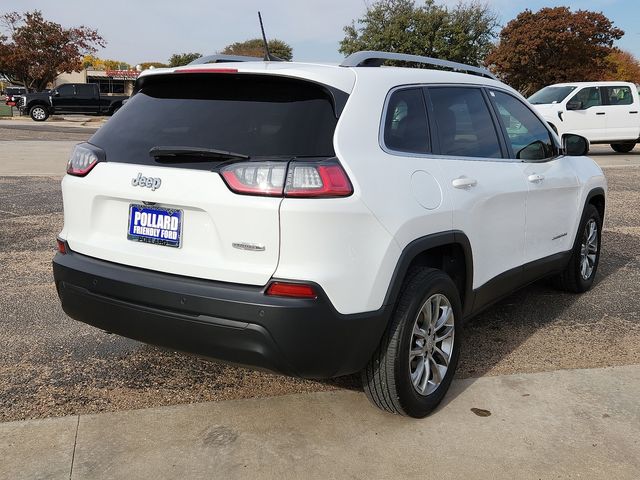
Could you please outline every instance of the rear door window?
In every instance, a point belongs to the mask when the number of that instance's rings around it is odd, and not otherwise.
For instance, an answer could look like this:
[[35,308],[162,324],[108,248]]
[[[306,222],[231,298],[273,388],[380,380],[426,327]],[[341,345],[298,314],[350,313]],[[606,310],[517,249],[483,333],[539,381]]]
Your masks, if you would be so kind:
[[610,87],[605,87],[604,89],[607,100],[609,105],[629,105],[633,103],[633,99],[631,89],[625,86],[614,86]]
[[415,153],[429,153],[430,147],[427,116],[423,93],[421,88],[409,88],[394,91],[391,95],[387,105],[384,126],[384,143],[387,149],[398,152]]
[[429,92],[437,128],[440,154],[459,157],[503,158],[497,131],[487,104],[480,89],[471,87],[430,87]]
[[78,97],[83,98],[93,98],[94,96],[94,88],[92,84],[86,84],[84,85],[76,85],[76,93]]
[[[252,158],[267,157],[334,157],[333,136],[337,122],[331,93],[324,86],[303,80],[268,75],[226,74],[177,74],[149,78],[113,119],[100,128],[89,141],[105,150],[107,161],[141,164],[157,164],[148,152],[154,147],[183,147],[216,149],[244,154]],[[195,161],[191,158],[186,158],[172,167],[211,169],[210,162]]]

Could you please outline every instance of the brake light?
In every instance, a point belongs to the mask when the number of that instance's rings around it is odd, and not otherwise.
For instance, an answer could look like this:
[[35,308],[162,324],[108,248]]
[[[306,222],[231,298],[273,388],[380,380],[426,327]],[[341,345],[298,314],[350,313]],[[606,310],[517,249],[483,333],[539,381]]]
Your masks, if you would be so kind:
[[80,144],[75,146],[67,165],[67,172],[68,174],[81,177],[87,175],[101,159],[99,158],[103,152],[95,147],[85,144]]
[[331,197],[348,196],[353,192],[351,184],[343,168],[338,163],[326,165],[307,163],[301,163],[293,162],[288,173],[284,193],[286,197]]
[[276,282],[272,282],[267,289],[266,295],[297,298],[316,299],[317,295],[314,288],[311,285],[294,283]]
[[220,172],[230,189],[236,193],[261,196],[296,197],[312,198],[317,197],[335,197],[348,196],[353,193],[353,189],[345,171],[337,161],[321,162],[308,162],[290,161],[287,169],[287,164],[282,162],[246,162],[236,163],[223,167]]
[[175,73],[237,73],[238,71],[237,69],[229,68],[214,68],[216,69],[211,68],[207,69],[208,68],[190,68],[188,69],[184,69],[176,70]]

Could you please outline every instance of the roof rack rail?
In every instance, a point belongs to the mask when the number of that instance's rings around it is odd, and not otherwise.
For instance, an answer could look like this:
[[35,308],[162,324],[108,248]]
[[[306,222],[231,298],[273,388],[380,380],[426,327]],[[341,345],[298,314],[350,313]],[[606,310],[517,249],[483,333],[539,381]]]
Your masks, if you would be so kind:
[[210,63],[233,62],[242,62],[259,61],[263,61],[263,59],[258,57],[254,57],[235,55],[217,54],[212,55],[203,56],[189,63],[188,65],[197,65]]
[[360,51],[352,54],[344,59],[340,66],[347,67],[379,67],[387,60],[393,60],[418,63],[447,68],[456,71],[473,74],[496,80],[496,76],[492,74],[489,70],[479,67],[464,64],[430,57],[407,54],[396,53],[375,51]]

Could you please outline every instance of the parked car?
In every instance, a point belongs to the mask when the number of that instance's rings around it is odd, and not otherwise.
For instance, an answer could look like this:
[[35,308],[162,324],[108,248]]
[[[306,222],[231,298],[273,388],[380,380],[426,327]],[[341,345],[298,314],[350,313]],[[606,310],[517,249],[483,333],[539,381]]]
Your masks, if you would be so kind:
[[101,95],[98,84],[63,84],[50,91],[28,94],[24,96],[19,104],[19,108],[25,114],[29,114],[34,121],[45,121],[51,114],[113,115],[129,96]]
[[[378,52],[360,52],[347,57],[341,66],[282,62],[256,62],[196,65],[144,72],[137,81],[134,95],[118,113],[72,153],[63,182],[64,222],[53,264],[54,278],[63,309],[70,317],[116,334],[218,360],[309,378],[327,378],[360,372],[367,397],[381,410],[421,418],[437,407],[451,383],[462,346],[462,323],[507,294],[543,277],[552,276],[562,289],[582,293],[592,286],[598,267],[606,197],[606,177],[595,162],[583,156],[589,146],[586,138],[568,134],[561,141],[522,96],[481,68],[422,57]],[[430,68],[375,68],[387,60],[421,63]],[[451,68],[469,73],[443,71],[432,66]]]
[[6,88],[4,93],[5,95],[5,104],[13,107],[17,105],[21,97],[27,93],[27,89],[25,87],[11,86]]
[[558,134],[572,133],[581,135],[588,139],[591,144],[610,144],[613,150],[620,153],[630,152],[640,140],[640,98],[635,84],[624,82],[577,82],[552,85],[544,88],[532,95],[529,100]]

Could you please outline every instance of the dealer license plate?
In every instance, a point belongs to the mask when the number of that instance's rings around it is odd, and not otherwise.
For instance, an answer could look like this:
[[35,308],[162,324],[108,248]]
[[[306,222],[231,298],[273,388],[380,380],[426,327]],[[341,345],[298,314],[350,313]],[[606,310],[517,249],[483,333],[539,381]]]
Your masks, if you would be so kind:
[[143,205],[131,204],[129,210],[129,218],[127,238],[133,241],[180,248],[181,244],[181,237],[183,210],[147,206]]

